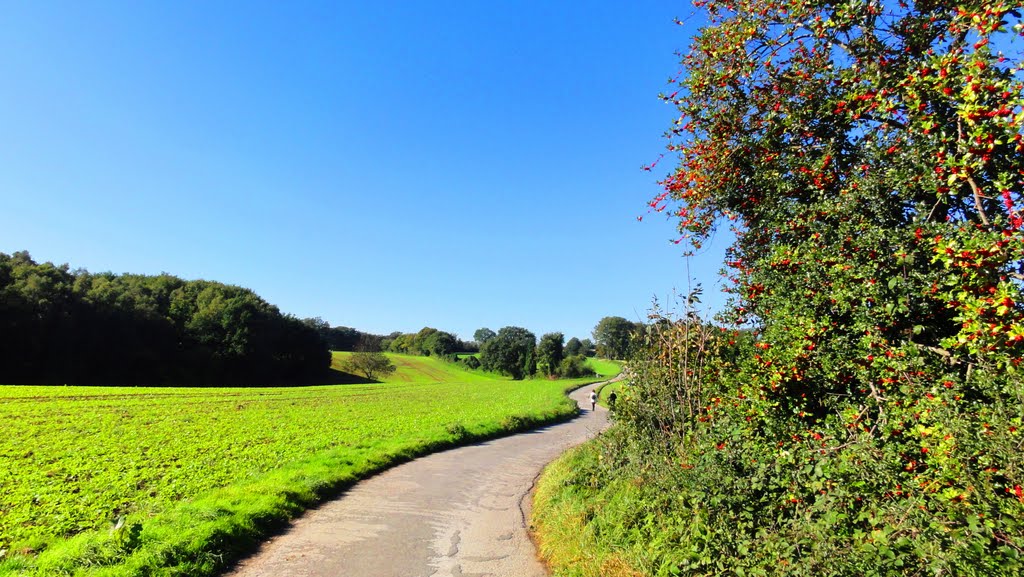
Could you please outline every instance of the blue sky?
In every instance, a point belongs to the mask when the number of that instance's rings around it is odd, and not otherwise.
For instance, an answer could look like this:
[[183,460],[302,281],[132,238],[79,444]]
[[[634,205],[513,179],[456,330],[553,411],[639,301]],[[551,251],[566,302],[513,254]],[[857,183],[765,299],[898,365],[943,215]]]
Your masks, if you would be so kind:
[[[586,338],[601,317],[615,315],[641,320],[654,296],[664,297],[687,285],[687,267],[670,221],[645,211],[671,161],[648,173],[640,169],[660,155],[675,110],[657,100],[695,28],[672,23],[693,13],[689,3],[662,1],[465,1],[455,2],[4,2],[0,10],[0,253],[27,249],[36,259],[99,271],[146,273],[215,280],[249,287],[285,312],[379,333],[433,326],[468,339],[480,327],[524,326],[538,335],[553,331]],[[724,245],[721,241],[690,264],[690,273],[714,294]],[[719,307],[722,299],[711,294],[704,301]]]

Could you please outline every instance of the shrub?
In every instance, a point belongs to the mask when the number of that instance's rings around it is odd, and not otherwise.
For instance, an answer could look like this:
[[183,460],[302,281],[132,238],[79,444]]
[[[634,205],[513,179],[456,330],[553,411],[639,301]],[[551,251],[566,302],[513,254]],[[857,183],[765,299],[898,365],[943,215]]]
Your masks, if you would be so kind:
[[563,378],[577,378],[592,375],[593,371],[586,365],[586,358],[582,355],[575,355],[563,359],[560,364],[558,370],[558,374]]

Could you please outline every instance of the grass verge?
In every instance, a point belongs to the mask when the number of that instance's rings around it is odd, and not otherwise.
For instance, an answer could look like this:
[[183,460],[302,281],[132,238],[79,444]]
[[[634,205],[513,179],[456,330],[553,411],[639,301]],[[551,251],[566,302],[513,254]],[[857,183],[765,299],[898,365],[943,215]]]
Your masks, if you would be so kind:
[[574,448],[550,464],[544,471],[537,484],[531,517],[531,529],[541,557],[554,577],[639,577],[649,574],[642,571],[642,561],[632,552],[615,546],[617,532],[630,530],[634,523],[630,522],[631,512],[629,505],[633,492],[619,483],[614,486],[606,485],[598,472],[601,458],[600,438]]

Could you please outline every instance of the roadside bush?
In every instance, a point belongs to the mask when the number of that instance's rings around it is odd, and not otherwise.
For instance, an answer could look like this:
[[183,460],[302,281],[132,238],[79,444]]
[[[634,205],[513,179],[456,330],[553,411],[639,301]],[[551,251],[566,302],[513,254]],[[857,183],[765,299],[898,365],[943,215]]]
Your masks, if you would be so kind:
[[563,378],[577,378],[592,375],[593,371],[586,365],[586,358],[582,355],[576,355],[563,358],[558,368],[558,375]]
[[[583,450],[583,458],[546,493],[539,518],[560,510],[567,517],[588,519],[580,530],[595,552],[592,568],[581,575],[603,575],[601,558],[612,558],[646,575],[1014,575],[1024,571],[1020,549],[1024,539],[1024,496],[1021,489],[1021,383],[978,369],[968,379],[910,380],[901,387],[887,390],[880,406],[870,410],[863,397],[834,402],[835,413],[821,417],[791,411],[789,403],[758,383],[763,369],[755,359],[761,341],[689,319],[653,324],[631,365],[633,386],[622,388],[617,405],[617,427]],[[944,369],[909,355],[902,360],[916,372]]]
[[662,97],[677,108],[668,146],[678,161],[649,207],[676,217],[681,242],[695,251],[723,226],[735,233],[725,261],[731,307],[721,321],[756,332],[725,331],[698,321],[689,298],[681,320],[655,315],[632,363],[634,387],[625,388],[618,404],[618,425],[598,454],[603,503],[631,502],[636,515],[607,523],[601,508],[587,524],[602,548],[631,550],[630,563],[646,575],[1019,575],[1024,573],[1024,387],[1020,369],[1024,354],[1024,68],[1019,52],[1001,53],[1024,34],[1024,21],[1016,6],[998,2],[794,2],[770,0],[698,1],[707,23],[693,39],[671,93]]

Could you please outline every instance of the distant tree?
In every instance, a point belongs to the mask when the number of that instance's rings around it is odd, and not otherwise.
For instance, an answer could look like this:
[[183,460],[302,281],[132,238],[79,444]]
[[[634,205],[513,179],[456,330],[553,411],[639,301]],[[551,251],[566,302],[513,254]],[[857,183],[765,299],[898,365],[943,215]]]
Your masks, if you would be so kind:
[[535,353],[536,339],[534,334],[526,329],[519,327],[503,327],[494,338],[488,340],[481,348],[481,364],[484,369],[509,375],[518,380],[535,373],[536,365]]
[[564,347],[564,357],[569,357],[584,354],[582,341],[575,337],[571,337],[566,343]]
[[352,351],[365,353],[370,352],[382,352],[382,338],[375,335],[362,334],[354,346]]
[[487,342],[496,337],[497,335],[494,331],[488,328],[480,328],[474,332],[473,338],[478,344],[481,347]]
[[382,340],[383,347],[391,352],[429,356],[450,357],[461,349],[460,342],[454,334],[443,331],[430,327],[425,327],[416,333],[412,334],[393,333]]
[[562,361],[559,366],[558,374],[563,378],[575,378],[592,375],[594,371],[586,364],[586,358],[582,355],[576,355],[572,356],[566,356]]
[[475,353],[479,352],[479,343],[472,341],[466,341],[459,339],[457,341],[457,351],[465,353]]
[[593,335],[596,342],[598,355],[612,359],[622,359],[626,357],[632,335],[641,326],[622,317],[612,316],[601,319],[593,331]]
[[542,336],[538,345],[536,354],[538,369],[549,377],[557,375],[563,358],[563,346],[564,334],[555,332],[557,333],[549,333]]
[[415,343],[415,334],[400,334],[390,339],[388,350],[395,353],[412,354],[416,354]]
[[414,340],[414,347],[420,354],[428,356],[432,355],[437,356],[448,356],[454,354],[458,347],[458,341],[456,337],[449,333],[425,326],[416,336]]
[[[380,352],[384,350],[383,343],[384,337],[380,335],[358,332],[360,331],[355,331],[357,336],[357,340],[355,345],[349,350],[360,351]],[[337,327],[340,328],[348,328],[346,327]]]
[[346,372],[356,372],[364,374],[367,379],[373,380],[379,377],[385,377],[395,372],[396,368],[394,364],[384,353],[378,352],[371,352],[355,351],[344,362],[342,366]]
[[581,348],[582,346],[581,354],[587,357],[591,357],[595,355],[596,347],[592,340],[586,338],[581,341]]
[[327,334],[327,338],[328,344],[332,350],[343,351],[354,351],[357,343],[367,335],[353,328],[342,326],[337,326],[330,329]]
[[302,323],[307,326],[321,333],[326,333],[330,328],[330,324],[326,321],[319,317],[313,317],[309,318],[302,319]]

